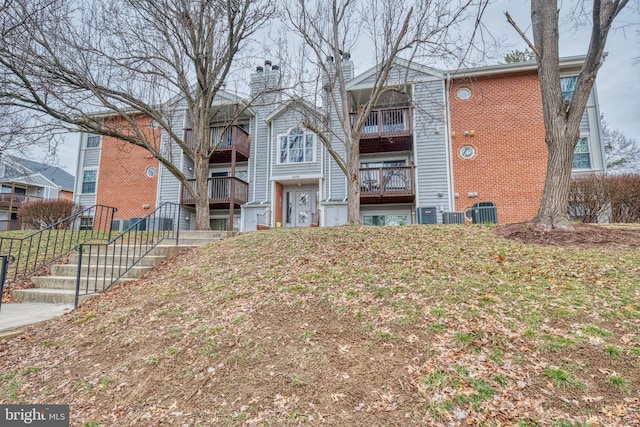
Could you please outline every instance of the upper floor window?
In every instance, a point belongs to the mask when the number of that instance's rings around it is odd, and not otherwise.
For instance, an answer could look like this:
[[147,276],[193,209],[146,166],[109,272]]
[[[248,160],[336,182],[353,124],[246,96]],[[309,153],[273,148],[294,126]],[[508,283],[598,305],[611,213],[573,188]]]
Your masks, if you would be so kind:
[[591,167],[589,147],[588,138],[584,137],[579,139],[575,147],[574,152],[572,165],[572,169],[590,169]]
[[82,194],[96,193],[97,175],[97,170],[86,170],[83,172],[82,185]]
[[86,147],[89,148],[95,148],[100,147],[101,136],[97,135],[88,135],[87,138]]
[[294,163],[314,162],[315,142],[315,135],[299,127],[297,127],[290,130],[288,134],[278,136],[279,147],[278,164]]
[[562,92],[563,100],[570,101],[573,95],[577,81],[578,77],[576,76],[568,76],[566,77],[561,77],[560,80],[561,88]]

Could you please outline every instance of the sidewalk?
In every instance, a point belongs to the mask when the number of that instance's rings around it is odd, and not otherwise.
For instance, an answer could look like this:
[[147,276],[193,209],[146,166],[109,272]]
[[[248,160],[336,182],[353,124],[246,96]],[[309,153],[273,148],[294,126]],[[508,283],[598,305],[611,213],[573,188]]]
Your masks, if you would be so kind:
[[74,305],[66,304],[27,303],[3,303],[0,308],[0,335],[4,332],[54,318],[72,310]]

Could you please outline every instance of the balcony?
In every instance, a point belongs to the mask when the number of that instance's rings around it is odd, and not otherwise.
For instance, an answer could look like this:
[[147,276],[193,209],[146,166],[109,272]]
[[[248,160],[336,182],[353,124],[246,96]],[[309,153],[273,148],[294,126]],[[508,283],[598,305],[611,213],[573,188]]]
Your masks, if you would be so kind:
[[[395,108],[375,110],[371,111],[362,129],[360,144],[360,152],[364,154],[369,153],[404,151],[409,151],[413,149],[412,136],[413,132],[412,119],[412,112],[410,107],[404,107],[402,108]],[[357,113],[350,113],[352,126],[353,126],[357,117]]]
[[[210,163],[228,163],[232,162],[233,154],[235,150],[237,162],[248,161],[250,153],[250,142],[249,134],[237,125],[231,126],[224,126],[210,127],[209,137],[210,143],[210,149],[215,149],[210,159]],[[185,129],[185,141],[190,147],[194,147],[193,133],[192,129]]]
[[[248,201],[248,183],[236,177],[217,177],[208,179],[208,187],[207,192],[210,209],[226,209],[232,204],[237,207]],[[195,206],[195,199],[189,194],[187,190],[183,188],[182,195],[182,205]],[[195,180],[189,180],[191,186],[195,185]]]
[[43,200],[43,197],[31,196],[25,194],[13,193],[0,193],[0,207],[13,207],[18,208],[29,203]]
[[394,166],[392,167],[368,168],[362,168],[359,170],[360,186],[360,200],[362,204],[395,203],[412,203],[415,198],[414,166]]

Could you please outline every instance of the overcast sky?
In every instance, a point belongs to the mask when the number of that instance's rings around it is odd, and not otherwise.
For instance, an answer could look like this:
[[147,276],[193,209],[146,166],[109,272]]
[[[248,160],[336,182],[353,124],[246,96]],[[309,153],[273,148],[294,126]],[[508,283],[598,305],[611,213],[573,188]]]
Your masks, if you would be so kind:
[[[640,62],[640,38],[637,25],[611,31],[606,48],[608,55],[599,72],[596,83],[601,113],[605,116],[611,128],[618,129],[630,137],[640,141]],[[487,8],[483,19],[485,27],[489,29],[494,37],[505,43],[505,50],[524,49],[526,45],[512,27],[508,24],[503,11],[508,11],[521,28],[532,38],[530,28],[530,0],[496,0]],[[589,28],[570,29],[567,24],[561,30],[560,50],[562,56],[584,55],[587,49],[589,41]],[[75,175],[75,168],[79,143],[77,134],[69,134],[60,148],[58,154],[60,166]],[[639,16],[633,16],[633,11],[629,8],[616,20],[618,29],[625,23],[640,22]],[[352,52],[356,68],[356,74],[366,71],[370,64],[358,62],[358,54]]]

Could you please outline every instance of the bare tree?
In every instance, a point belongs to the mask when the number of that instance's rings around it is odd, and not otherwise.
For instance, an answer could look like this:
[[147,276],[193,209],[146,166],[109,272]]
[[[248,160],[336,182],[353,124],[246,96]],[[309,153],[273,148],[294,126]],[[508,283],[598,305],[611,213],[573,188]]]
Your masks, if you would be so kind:
[[[216,107],[216,96],[228,81],[249,40],[275,12],[274,0],[114,0],[107,2],[86,2],[79,0],[12,0],[7,5],[0,28],[20,27],[20,32],[13,31],[0,41],[0,72],[2,76],[1,101],[12,108],[27,109],[48,115],[74,129],[118,138],[146,149],[174,175],[196,201],[196,229],[209,229],[209,210],[207,194],[208,159],[221,141],[210,141],[209,124],[215,115],[224,115],[229,127],[246,106],[241,103],[233,110]],[[176,144],[194,164],[195,186],[190,183],[171,154]],[[186,112],[192,131],[189,138],[171,122],[182,112]],[[150,124],[159,125],[167,136],[165,151],[158,146]],[[149,120],[139,121],[140,114],[147,116]]]
[[617,129],[611,129],[607,121],[602,119],[602,129],[604,141],[604,145],[607,164],[607,170],[617,172],[629,172],[640,171],[640,147],[635,139],[627,137],[624,133]]
[[[319,114],[305,103],[303,125],[315,133],[347,178],[347,222],[360,223],[360,186],[359,179],[360,157],[360,141],[364,125],[383,94],[392,91],[403,92],[403,88],[387,85],[397,59],[402,58],[410,62],[418,56],[423,59],[447,56],[461,47],[451,37],[458,25],[467,18],[472,17],[479,21],[487,1],[395,0],[333,0],[329,2],[309,0],[288,0],[285,11],[291,29],[301,38],[304,45],[305,62],[315,64],[321,73],[315,81],[322,81],[324,96],[322,103],[324,114]],[[376,70],[375,81],[370,89],[368,98],[356,112],[351,111],[349,103],[345,65],[359,39],[369,41]],[[319,100],[313,99],[310,104],[317,104]],[[312,94],[319,93],[317,85]],[[399,93],[406,99],[408,94]]]
[[545,140],[548,152],[548,158],[546,178],[541,202],[537,216],[529,222],[530,227],[545,231],[556,229],[573,231],[574,227],[568,217],[568,202],[573,154],[580,135],[579,126],[586,105],[600,67],[608,34],[615,19],[629,0],[594,0],[591,12],[591,35],[589,47],[572,96],[569,100],[563,98],[560,80],[559,47],[559,8],[556,0],[531,0],[531,17],[533,32],[532,42],[506,12],[507,19],[524,39],[536,56],[542,99],[544,120],[546,132]]

